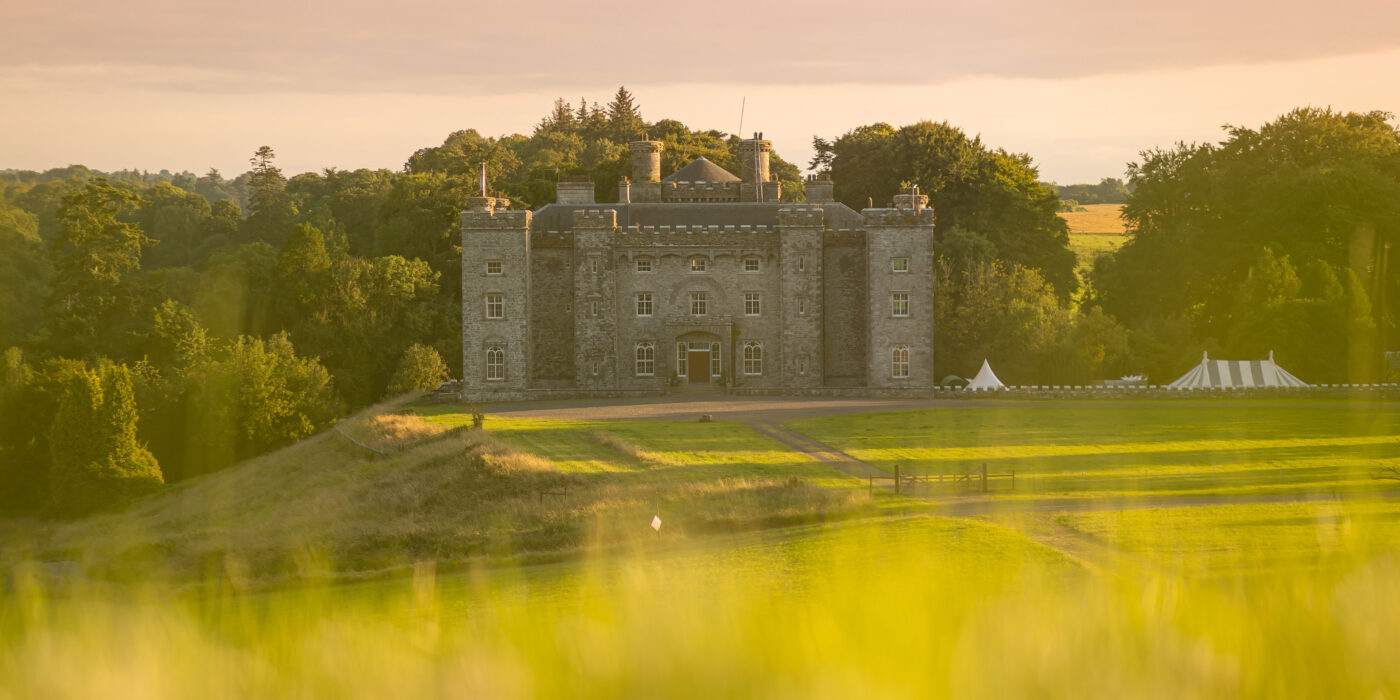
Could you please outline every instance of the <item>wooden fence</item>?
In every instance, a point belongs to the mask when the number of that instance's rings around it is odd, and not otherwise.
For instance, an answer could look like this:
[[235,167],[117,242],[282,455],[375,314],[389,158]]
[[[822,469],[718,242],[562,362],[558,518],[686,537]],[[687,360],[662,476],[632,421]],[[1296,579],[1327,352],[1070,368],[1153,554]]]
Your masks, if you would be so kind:
[[903,474],[901,465],[896,465],[893,476],[869,476],[869,489],[873,494],[873,484],[875,480],[893,480],[896,494],[902,494],[902,485],[911,488],[918,484],[929,485],[947,483],[951,485],[960,483],[980,486],[981,493],[989,492],[989,481],[993,479],[1009,479],[1010,489],[1015,490],[1015,472],[1001,473],[989,473],[986,463],[982,463],[980,472],[917,474]]

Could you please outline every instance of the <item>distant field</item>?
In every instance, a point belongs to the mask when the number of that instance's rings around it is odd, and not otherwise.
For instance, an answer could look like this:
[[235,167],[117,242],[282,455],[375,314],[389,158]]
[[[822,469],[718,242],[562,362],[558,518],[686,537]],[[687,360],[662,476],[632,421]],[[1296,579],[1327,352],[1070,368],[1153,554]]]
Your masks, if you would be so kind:
[[1125,228],[1120,216],[1123,204],[1093,204],[1080,207],[1085,211],[1063,212],[1059,215],[1064,218],[1069,225],[1071,234],[1076,235],[1105,235],[1120,236],[1125,234]]
[[1101,253],[1116,251],[1127,239],[1123,223],[1119,217],[1122,205],[1118,204],[1085,205],[1082,212],[1064,212],[1060,214],[1070,226],[1070,247],[1077,257],[1077,268],[1081,276],[1090,269],[1096,256]]
[[973,410],[949,409],[808,419],[789,426],[892,473],[896,465],[910,473],[956,473],[977,471],[984,462],[993,473],[1015,471],[1019,496],[1067,495],[1084,497],[1183,494],[1297,493],[1375,490],[1395,485],[1370,478],[1377,467],[1400,465],[1400,416],[1367,404],[1354,407],[1297,402],[1285,405],[1256,405],[1224,401],[1218,405],[1192,406],[1170,404],[1127,406],[984,407]]

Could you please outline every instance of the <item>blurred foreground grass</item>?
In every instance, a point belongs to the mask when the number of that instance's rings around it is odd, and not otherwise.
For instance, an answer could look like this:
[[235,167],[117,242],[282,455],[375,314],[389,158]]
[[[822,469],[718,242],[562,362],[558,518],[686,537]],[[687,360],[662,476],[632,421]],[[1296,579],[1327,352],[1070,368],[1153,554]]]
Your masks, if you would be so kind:
[[525,696],[804,697],[1385,697],[1400,691],[1400,664],[1393,633],[1400,621],[1400,564],[1393,556],[1357,557],[1323,572],[1204,581],[1171,573],[1096,574],[1002,526],[952,519],[919,517],[749,535],[679,550],[647,550],[564,565],[476,570],[460,576],[441,577],[424,561],[411,579],[352,586],[302,588],[259,594],[214,590],[172,597],[156,588],[133,593],[79,588],[50,592],[23,584],[0,604],[0,697],[520,697]]

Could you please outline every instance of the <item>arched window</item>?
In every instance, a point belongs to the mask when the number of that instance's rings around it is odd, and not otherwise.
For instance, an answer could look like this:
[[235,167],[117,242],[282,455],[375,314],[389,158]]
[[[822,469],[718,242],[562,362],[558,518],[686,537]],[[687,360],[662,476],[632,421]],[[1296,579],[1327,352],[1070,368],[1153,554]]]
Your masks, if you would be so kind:
[[688,345],[684,342],[677,342],[677,365],[676,374],[679,376],[688,376]]
[[505,379],[505,357],[503,348],[499,346],[488,346],[486,353],[486,379],[489,381],[500,381]]
[[710,375],[717,377],[722,373],[721,350],[721,345],[717,342],[713,342],[710,347]]
[[762,347],[760,343],[751,342],[745,344],[743,348],[743,368],[746,375],[762,375]]
[[895,345],[892,349],[892,377],[897,378],[905,378],[909,377],[910,368],[909,357],[909,349],[907,345]]
[[635,373],[639,376],[650,376],[654,375],[655,363],[655,356],[654,345],[651,343],[640,343],[636,345],[635,354]]

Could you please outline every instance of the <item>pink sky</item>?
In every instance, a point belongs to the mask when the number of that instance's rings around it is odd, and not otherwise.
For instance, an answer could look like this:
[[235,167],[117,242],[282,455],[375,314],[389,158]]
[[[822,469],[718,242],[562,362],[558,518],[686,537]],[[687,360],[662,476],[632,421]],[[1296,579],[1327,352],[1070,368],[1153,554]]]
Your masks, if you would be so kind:
[[528,131],[557,97],[607,99],[620,83],[635,92],[647,119],[675,118],[694,127],[737,131],[740,101],[748,97],[744,131],[763,130],[784,157],[805,165],[813,135],[834,136],[863,123],[946,119],[996,146],[1032,154],[1046,179],[1072,183],[1119,175],[1140,150],[1184,140],[1215,140],[1223,123],[1258,125],[1297,105],[1400,112],[1400,3],[1340,1],[1321,7],[1294,2],[1058,3],[914,3],[885,7],[821,0],[799,2],[617,3],[306,2],[133,0],[127,3],[8,0],[0,11],[0,167],[36,169],[83,163],[94,168],[242,172],[256,146],[272,145],[287,173],[326,168],[400,167],[409,154],[465,127],[493,135]]

